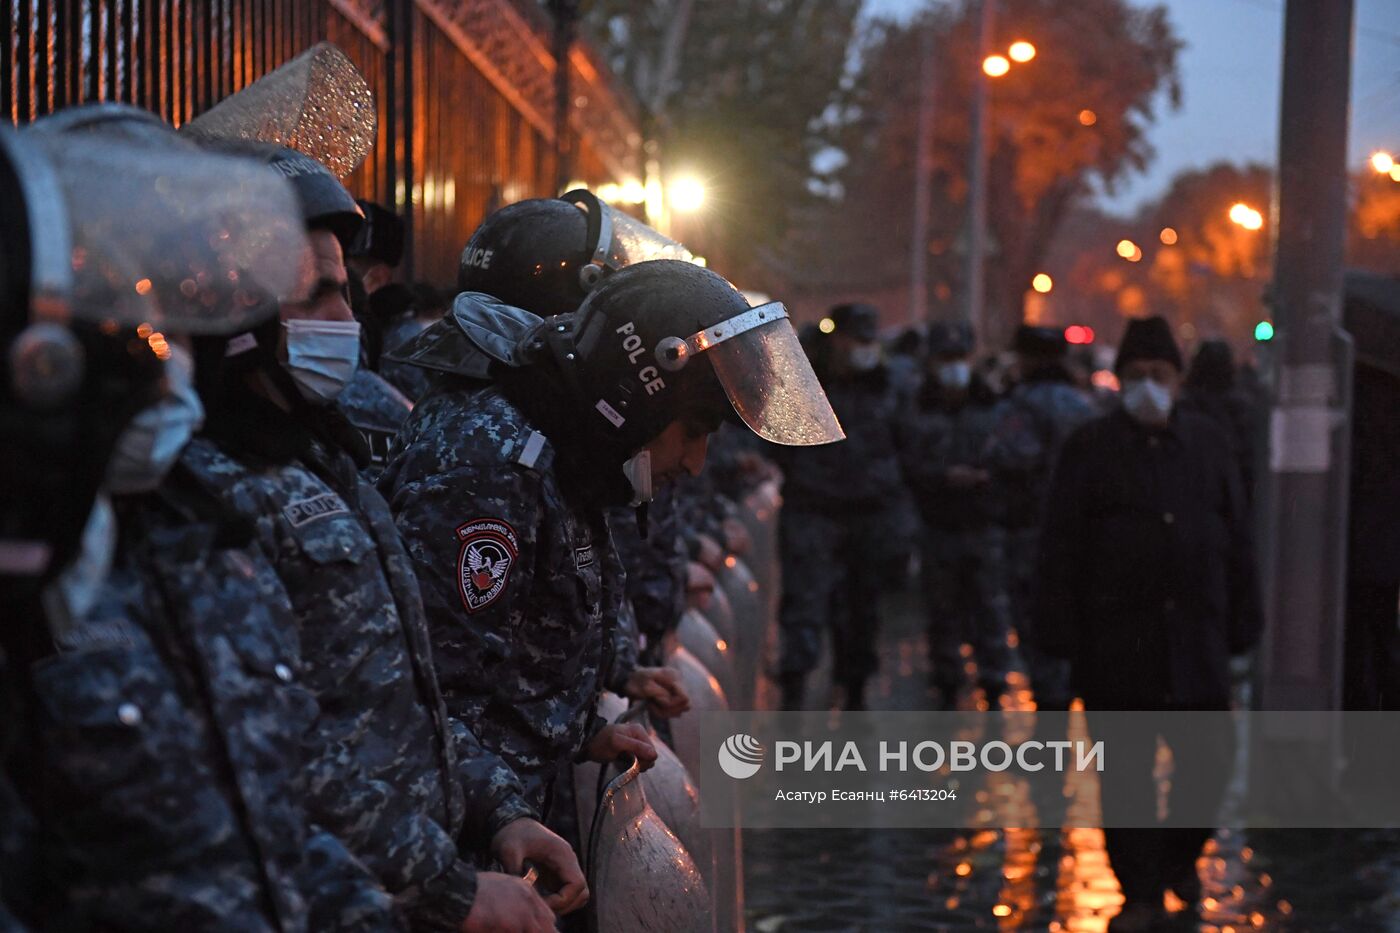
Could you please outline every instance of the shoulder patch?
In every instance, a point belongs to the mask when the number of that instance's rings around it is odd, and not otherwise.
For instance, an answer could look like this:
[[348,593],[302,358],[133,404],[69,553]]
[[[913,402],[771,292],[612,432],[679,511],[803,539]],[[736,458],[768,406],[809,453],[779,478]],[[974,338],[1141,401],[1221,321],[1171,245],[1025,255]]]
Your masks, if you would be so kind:
[[336,493],[327,493],[292,502],[283,508],[283,514],[294,528],[299,527],[317,519],[337,514],[349,514],[349,509]]
[[499,598],[504,591],[518,555],[518,538],[511,525],[498,519],[478,518],[458,526],[454,531],[460,543],[458,563],[459,593],[464,607],[469,614],[485,609]]

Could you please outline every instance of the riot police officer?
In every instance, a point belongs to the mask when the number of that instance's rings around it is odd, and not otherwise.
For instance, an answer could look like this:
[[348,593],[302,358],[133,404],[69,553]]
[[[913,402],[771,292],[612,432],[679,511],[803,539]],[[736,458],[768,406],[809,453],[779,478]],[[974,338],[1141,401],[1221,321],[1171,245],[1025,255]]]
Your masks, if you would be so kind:
[[[187,457],[202,478],[218,488],[221,501],[252,526],[290,596],[306,657],[299,676],[321,705],[308,739],[316,750],[307,805],[315,819],[339,836],[393,895],[408,924],[425,929],[493,929],[507,917],[534,931],[552,926],[548,907],[522,879],[474,869],[466,857],[497,857],[516,870],[526,857],[543,864],[563,882],[550,905],[565,912],[587,898],[581,872],[567,844],[543,828],[509,776],[497,773],[472,736],[443,706],[426,633],[416,580],[385,503],[356,470],[366,463],[358,435],[333,404],[359,365],[359,327],[348,308],[343,251],[360,226],[360,209],[332,173],[312,155],[268,143],[223,141],[206,125],[199,134],[222,148],[249,152],[292,181],[299,197],[314,256],[315,286],[307,300],[282,303],[277,321],[202,348],[207,357],[223,362],[217,377],[200,384],[211,417],[205,437]],[[319,134],[301,143],[326,158],[343,157],[343,141]],[[240,136],[225,118],[210,123],[232,137]],[[253,129],[277,124],[260,118]],[[360,120],[361,107],[345,118]],[[324,45],[305,54],[326,54]],[[309,89],[320,100],[326,89]]]
[[[13,292],[0,301],[8,347],[3,409],[7,449],[4,504],[6,600],[18,613],[4,634],[27,707],[25,755],[8,763],[41,829],[31,911],[48,925],[112,928],[152,924],[204,929],[304,929],[310,903],[371,924],[383,893],[335,840],[311,830],[298,800],[287,795],[299,772],[305,694],[245,665],[243,658],[284,646],[266,584],[231,530],[184,491],[153,496],[202,417],[181,335],[223,333],[258,322],[293,288],[304,242],[290,189],[256,167],[180,146],[160,120],[129,107],[64,113],[41,129],[0,137],[12,190],[0,203],[17,208],[13,229],[25,230],[30,264],[8,265]],[[122,138],[57,136],[62,130],[105,121],[123,125]],[[49,562],[18,566],[27,538]],[[31,585],[61,568],[38,606]],[[163,579],[153,554],[181,560]],[[16,582],[31,598],[11,604]],[[81,538],[69,521],[86,512]]]
[[420,398],[430,388],[430,374],[423,370],[385,359],[383,353],[395,349],[427,328],[430,324],[418,316],[420,297],[407,285],[393,279],[404,253],[406,229],[403,219],[396,213],[376,203],[361,198],[358,203],[364,214],[364,225],[346,251],[346,269],[362,283],[364,294],[363,307],[355,309],[364,330],[366,364],[410,400]]
[[972,643],[979,682],[993,707],[1004,690],[1004,676],[1008,666],[1009,602],[1005,584],[1000,499],[985,461],[985,449],[997,416],[995,396],[972,367],[973,337],[968,325],[939,322],[929,328],[922,385],[911,413],[904,467],[922,517],[923,537],[921,572],[928,628],[931,681],[946,709],[954,706],[963,678],[962,644]]
[[[686,248],[581,189],[557,198],[524,200],[495,211],[482,222],[464,247],[459,264],[457,303],[470,315],[477,295],[486,295],[540,317],[573,311],[611,274],[630,265],[656,258],[690,259]],[[659,648],[661,636],[678,621],[679,611],[669,616],[683,594],[674,588],[678,578],[683,589],[684,557],[679,557],[674,505],[664,493],[660,502],[643,503],[636,512],[626,504],[608,510],[617,523],[613,530],[626,566],[626,598],[632,600],[637,622],[649,645]],[[665,717],[681,714],[690,704],[673,669],[638,662],[638,646],[619,628],[613,648],[613,670],[606,686],[623,696],[647,701],[655,714]],[[454,372],[470,350],[457,320],[443,320],[386,355],[385,362],[409,366],[420,372]],[[655,548],[649,540],[642,526],[657,535]],[[660,520],[638,522],[638,513]]]
[[775,451],[785,475],[780,531],[783,591],[780,609],[781,649],[779,673],[784,709],[803,709],[806,678],[820,658],[823,631],[831,631],[834,683],[843,688],[847,708],[863,709],[866,680],[878,667],[877,647],[880,593],[898,577],[887,568],[906,564],[914,533],[899,456],[905,415],[896,387],[882,361],[877,310],[868,304],[847,304],[831,311],[832,331],[812,335],[813,363],[841,421],[850,433],[848,443],[807,450]]
[[467,721],[525,786],[527,801],[543,804],[561,767],[578,755],[606,762],[626,752],[649,764],[656,753],[638,726],[602,726],[593,709],[606,679],[622,588],[621,567],[603,511],[609,506],[645,501],[670,478],[702,468],[708,434],[733,411],[753,430],[776,443],[825,444],[842,435],[779,303],[751,309],[741,294],[717,275],[685,261],[662,260],[639,263],[605,276],[576,311],[544,318],[478,295],[460,295],[453,309],[455,360],[439,351],[440,365],[452,367],[416,408],[382,481],[421,581],[440,674],[451,712]]

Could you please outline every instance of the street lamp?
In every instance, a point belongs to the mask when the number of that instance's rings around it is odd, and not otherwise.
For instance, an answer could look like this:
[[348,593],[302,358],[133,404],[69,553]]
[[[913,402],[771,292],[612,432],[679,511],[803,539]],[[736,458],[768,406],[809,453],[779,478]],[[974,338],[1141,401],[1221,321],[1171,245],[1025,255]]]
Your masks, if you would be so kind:
[[1051,276],[1045,273],[1039,273],[1034,276],[1032,282],[1032,288],[1037,292],[1043,294],[1049,293],[1053,288],[1053,281]]
[[1031,61],[1036,55],[1037,51],[1035,46],[1027,41],[1021,40],[1015,42],[1009,47],[1008,54],[1012,61],[1019,63],[1023,63]]
[[1010,62],[1005,56],[998,54],[994,54],[986,57],[983,62],[982,67],[983,72],[991,77],[999,77],[1008,73],[1010,69]]
[[1385,151],[1376,151],[1370,158],[1370,162],[1375,171],[1379,174],[1390,174],[1396,163],[1392,154]]
[[1262,214],[1257,210],[1241,202],[1237,202],[1229,208],[1228,216],[1231,221],[1244,229],[1253,231],[1261,229],[1264,222]]
[[703,205],[705,198],[705,188],[702,182],[693,176],[683,176],[675,179],[671,182],[669,194],[670,206],[678,212],[687,213],[696,211]]
[[1137,262],[1141,260],[1143,255],[1140,247],[1132,241],[1127,239],[1122,239],[1117,243],[1116,248],[1117,255],[1126,260],[1132,262]]

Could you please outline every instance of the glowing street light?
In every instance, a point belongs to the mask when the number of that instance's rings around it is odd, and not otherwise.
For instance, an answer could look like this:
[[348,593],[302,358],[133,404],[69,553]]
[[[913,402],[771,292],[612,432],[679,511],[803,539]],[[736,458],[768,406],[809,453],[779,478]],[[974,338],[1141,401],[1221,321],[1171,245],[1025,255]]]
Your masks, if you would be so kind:
[[1165,245],[1175,245],[1178,241],[1178,235],[1175,229],[1171,227],[1164,227],[1159,234],[1160,241]]
[[999,77],[1007,74],[1010,69],[1010,62],[1006,57],[998,54],[988,56],[984,60],[982,66],[983,71],[990,77]]
[[1084,109],[1079,112],[1078,119],[1082,126],[1093,126],[1097,121],[1097,114],[1092,110],[1088,109]]
[[819,331],[824,334],[829,334],[835,331],[835,323],[833,319],[829,317],[824,317],[819,321],[818,326]]
[[671,182],[669,194],[671,207],[676,211],[686,213],[696,211],[703,205],[705,198],[705,188],[702,182],[693,176],[683,176],[675,179]]
[[638,180],[633,178],[627,180],[622,184],[620,194],[621,199],[624,203],[633,204],[640,204],[644,202],[646,195],[644,185]]
[[1228,215],[1230,220],[1245,229],[1253,231],[1261,229],[1264,223],[1262,214],[1257,210],[1241,202],[1236,202],[1229,210]]
[[1370,162],[1375,171],[1380,174],[1390,174],[1396,163],[1394,158],[1391,153],[1383,151],[1376,151],[1370,158]]
[[1039,273],[1033,277],[1032,283],[1032,287],[1036,292],[1044,294],[1051,292],[1053,288],[1053,280],[1047,273]]
[[1143,255],[1141,249],[1132,240],[1124,239],[1119,241],[1116,247],[1117,255],[1126,260],[1132,262],[1137,262],[1141,260]]
[[1035,56],[1037,51],[1034,45],[1027,41],[1022,40],[1014,42],[1009,48],[1008,54],[1012,61],[1019,63],[1023,63],[1031,61]]

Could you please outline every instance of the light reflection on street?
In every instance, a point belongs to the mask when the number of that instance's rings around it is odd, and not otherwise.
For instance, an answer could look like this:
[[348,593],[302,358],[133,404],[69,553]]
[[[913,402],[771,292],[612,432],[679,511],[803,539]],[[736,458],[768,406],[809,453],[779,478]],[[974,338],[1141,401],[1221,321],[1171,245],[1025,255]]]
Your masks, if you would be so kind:
[[[1048,930],[1054,933],[1104,933],[1124,900],[1104,849],[1103,833],[1098,829],[1040,830],[1039,808],[1023,783],[1004,771],[991,777],[978,794],[989,828],[966,832],[947,830],[795,830],[745,831],[749,929],[764,933],[861,931]],[[1241,833],[1222,830],[1209,842],[1197,864],[1204,888],[1199,917],[1193,922],[1182,903],[1169,895],[1165,905],[1174,912],[1173,929],[1241,933],[1248,930],[1400,931],[1400,841],[1394,833],[1349,838],[1335,833],[1275,833],[1248,841]],[[927,689],[927,644],[915,606],[892,613],[882,649],[882,672],[868,691],[871,709],[928,710],[935,699]],[[1024,673],[1012,672],[1002,706],[1009,710],[1033,710],[1035,705]],[[1072,785],[1067,789],[1075,824],[1090,822],[1097,796]],[[979,690],[962,696],[960,709],[987,708]],[[1158,762],[1159,780],[1168,779],[1171,758],[1164,751]],[[1073,776],[1096,784],[1092,771]],[[1028,828],[995,829],[1014,821]],[[814,683],[813,697],[827,695]],[[1306,896],[1308,915],[1298,906]],[[1003,823],[1001,813],[1018,817]]]

